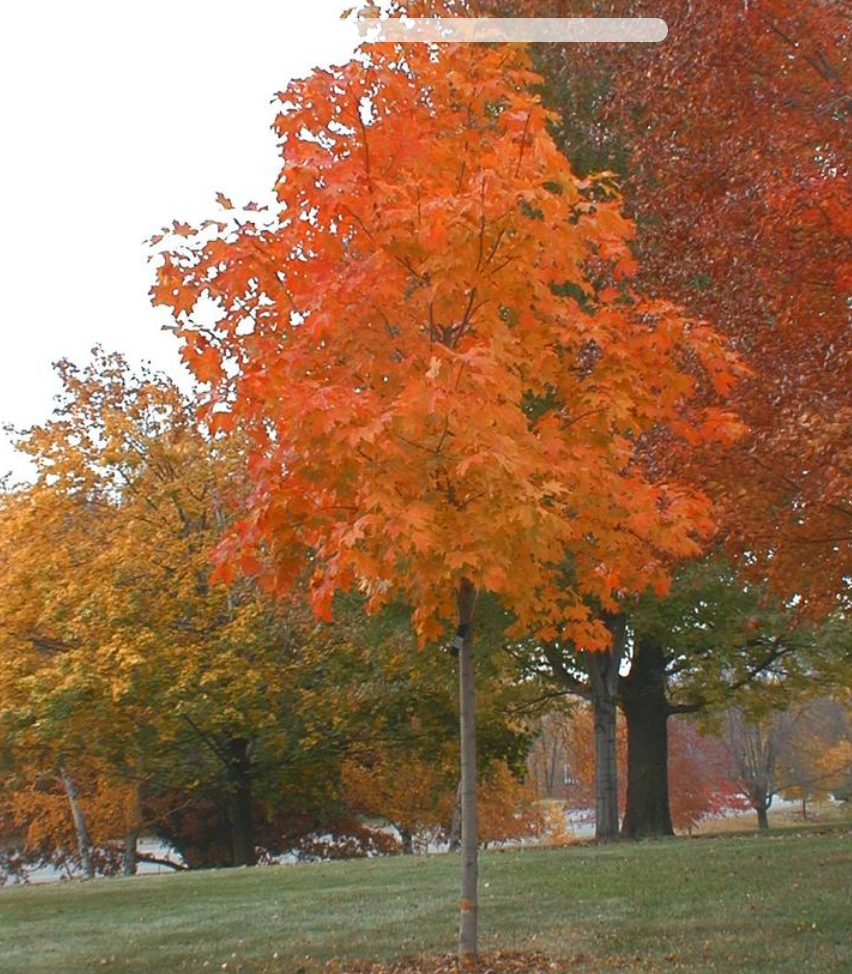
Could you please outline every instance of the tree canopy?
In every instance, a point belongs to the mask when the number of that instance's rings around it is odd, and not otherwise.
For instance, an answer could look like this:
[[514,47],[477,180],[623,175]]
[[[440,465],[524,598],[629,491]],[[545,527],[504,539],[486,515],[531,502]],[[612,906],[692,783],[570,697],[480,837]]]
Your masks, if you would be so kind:
[[[247,515],[219,555],[227,578],[236,565],[284,591],[310,557],[314,605],[326,617],[334,591],[361,587],[373,609],[396,597],[411,604],[421,640],[436,639],[455,613],[454,596],[460,578],[499,595],[516,615],[518,631],[553,635],[567,628],[589,649],[607,644],[606,630],[586,611],[586,596],[614,610],[619,592],[666,586],[666,559],[696,553],[713,527],[708,498],[676,481],[664,481],[634,460],[643,435],[662,426],[686,443],[732,439],[739,424],[717,405],[688,406],[700,378],[727,393],[737,366],[718,335],[665,301],[644,299],[631,289],[633,229],[607,176],[578,178],[549,135],[550,116],[529,86],[540,82],[522,49],[412,48],[372,50],[368,59],[294,83],[283,93],[277,125],[285,161],[277,186],[281,210],[269,220],[225,220],[223,233],[188,229],[166,250],[152,296],[175,312],[189,366],[209,385],[208,418],[215,429],[241,428],[249,435],[253,489]],[[192,317],[203,298],[214,304],[213,324]]]

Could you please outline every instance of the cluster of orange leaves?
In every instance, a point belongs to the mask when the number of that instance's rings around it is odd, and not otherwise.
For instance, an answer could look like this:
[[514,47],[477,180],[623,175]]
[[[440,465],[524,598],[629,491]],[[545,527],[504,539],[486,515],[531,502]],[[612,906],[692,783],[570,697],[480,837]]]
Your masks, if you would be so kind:
[[[57,855],[77,848],[77,840],[66,794],[59,777],[29,770],[11,787],[5,787],[0,802],[3,824],[2,839],[19,847],[23,855],[36,862],[41,855],[47,860],[55,859]],[[112,848],[118,853],[116,841],[139,826],[138,792],[135,783],[117,781],[104,775],[88,774],[77,778],[75,784],[79,790],[79,798],[93,850],[101,857]],[[108,872],[116,868],[116,863],[102,863]]]
[[[239,428],[249,435],[254,490],[245,519],[219,552],[223,578],[239,570],[260,575],[274,591],[286,590],[309,558],[314,568],[312,598],[317,613],[328,618],[334,593],[359,587],[372,610],[396,598],[415,606],[414,624],[422,643],[438,637],[455,614],[454,594],[462,578],[498,595],[517,617],[516,631],[550,638],[565,632],[590,649],[608,645],[607,633],[586,609],[589,598],[610,609],[625,592],[666,589],[668,559],[693,555],[714,529],[707,497],[674,481],[651,476],[635,457],[644,436],[662,427],[686,444],[731,440],[740,432],[738,422],[715,403],[689,408],[700,375],[720,394],[728,392],[738,367],[719,336],[663,300],[645,300],[631,288],[633,224],[622,215],[620,196],[606,174],[580,180],[548,132],[553,118],[530,88],[540,81],[522,48],[425,48],[371,48],[369,58],[295,82],[283,93],[276,126],[284,157],[275,218],[230,220],[225,234],[202,228],[169,239],[153,292],[154,302],[172,308],[184,342],[184,359],[209,390],[207,417],[214,432]],[[200,321],[205,301],[216,306],[215,324]]]
[[[368,764],[351,759],[343,763],[342,775],[347,802],[365,815],[383,819],[408,832],[423,845],[448,833],[451,827],[456,796],[457,761],[453,748],[423,761],[407,755],[401,758],[384,755]],[[484,843],[503,843],[530,837],[543,838],[549,827],[549,818],[537,803],[537,794],[531,785],[519,779],[503,761],[494,763],[482,777],[478,792],[479,840]]]

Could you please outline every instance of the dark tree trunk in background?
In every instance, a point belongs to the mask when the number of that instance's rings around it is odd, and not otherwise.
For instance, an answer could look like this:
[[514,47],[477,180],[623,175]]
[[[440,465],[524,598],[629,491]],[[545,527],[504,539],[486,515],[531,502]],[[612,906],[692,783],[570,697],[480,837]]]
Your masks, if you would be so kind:
[[665,678],[666,659],[661,646],[651,639],[638,637],[635,645],[629,675],[619,680],[619,695],[627,726],[628,766],[626,809],[621,834],[623,838],[637,839],[674,835],[670,809],[668,777],[668,740],[667,725],[670,714]]
[[228,797],[228,818],[231,835],[232,861],[234,866],[254,865],[256,861],[252,816],[252,785],[251,780],[252,770],[248,750],[249,742],[243,739],[234,739],[229,741],[230,767],[232,782]]
[[399,828],[401,844],[401,851],[403,855],[413,855],[414,852],[413,837],[411,830]]
[[134,787],[128,813],[128,827],[124,838],[122,860],[122,873],[126,876],[136,875],[138,860],[138,845],[139,833],[142,822],[142,815],[140,785]]
[[589,676],[590,698],[593,710],[595,750],[595,806],[596,812],[595,837],[597,842],[608,842],[617,840],[619,833],[617,729],[617,695],[619,670],[625,647],[626,627],[623,617],[613,617],[606,620],[612,634],[612,648],[604,653],[582,653],[583,659]]
[[129,830],[125,835],[123,844],[122,859],[122,874],[125,876],[131,876],[135,875],[137,871],[138,857],[137,849],[138,843],[138,833],[134,830]]
[[173,847],[181,856],[189,869],[226,868],[233,864],[231,831],[227,803],[227,794],[222,794],[219,801],[200,799],[190,804],[182,802],[167,810],[165,820],[157,829],[157,834],[160,839]]
[[459,958],[463,969],[477,954],[478,829],[477,822],[477,770],[475,724],[475,688],[473,626],[476,591],[469,580],[462,578],[457,595],[459,627],[458,634],[461,752],[461,846],[462,864],[459,941]]
[[758,820],[758,827],[760,831],[766,831],[769,829],[768,812],[767,808],[763,805],[758,805],[756,809]]

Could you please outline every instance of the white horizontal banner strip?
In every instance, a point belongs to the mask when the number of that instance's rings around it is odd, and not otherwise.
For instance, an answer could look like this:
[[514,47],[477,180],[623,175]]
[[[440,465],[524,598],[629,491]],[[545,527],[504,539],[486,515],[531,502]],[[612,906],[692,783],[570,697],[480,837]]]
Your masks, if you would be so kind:
[[654,18],[437,18],[399,18],[358,20],[358,26],[362,39],[370,43],[639,43],[658,43],[664,40],[669,32],[665,20]]

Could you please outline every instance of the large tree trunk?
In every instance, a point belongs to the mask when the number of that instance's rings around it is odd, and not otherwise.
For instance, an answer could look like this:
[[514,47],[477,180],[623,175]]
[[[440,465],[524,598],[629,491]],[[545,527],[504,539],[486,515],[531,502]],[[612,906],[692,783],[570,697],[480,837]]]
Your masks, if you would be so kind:
[[456,643],[459,653],[460,728],[461,736],[461,804],[462,864],[459,941],[459,955],[462,968],[471,962],[477,953],[477,895],[478,881],[477,772],[475,726],[475,676],[474,665],[473,620],[476,593],[469,579],[462,579],[457,595],[459,625]]
[[766,831],[769,829],[768,812],[767,808],[763,805],[758,805],[756,809],[758,820],[758,827],[760,831]]
[[231,789],[228,796],[228,816],[231,835],[232,861],[234,866],[254,865],[256,861],[252,816],[251,762],[248,753],[248,741],[241,739],[232,739],[229,743],[232,777]]
[[86,824],[85,817],[73,779],[63,769],[60,773],[60,778],[70,806],[78,845],[78,849],[84,878],[91,881],[95,876],[91,850],[91,844]]
[[617,617],[607,619],[613,638],[612,648],[606,652],[588,652],[582,654],[589,677],[594,723],[595,757],[595,837],[598,842],[609,842],[617,839],[619,834],[617,733],[617,693],[619,668],[624,651],[626,630],[623,618]]
[[627,726],[628,766],[626,809],[621,832],[623,838],[637,839],[674,835],[670,809],[668,777],[668,743],[667,724],[670,712],[665,683],[665,657],[661,646],[653,640],[639,638],[635,646],[629,675],[619,680],[619,695]]

